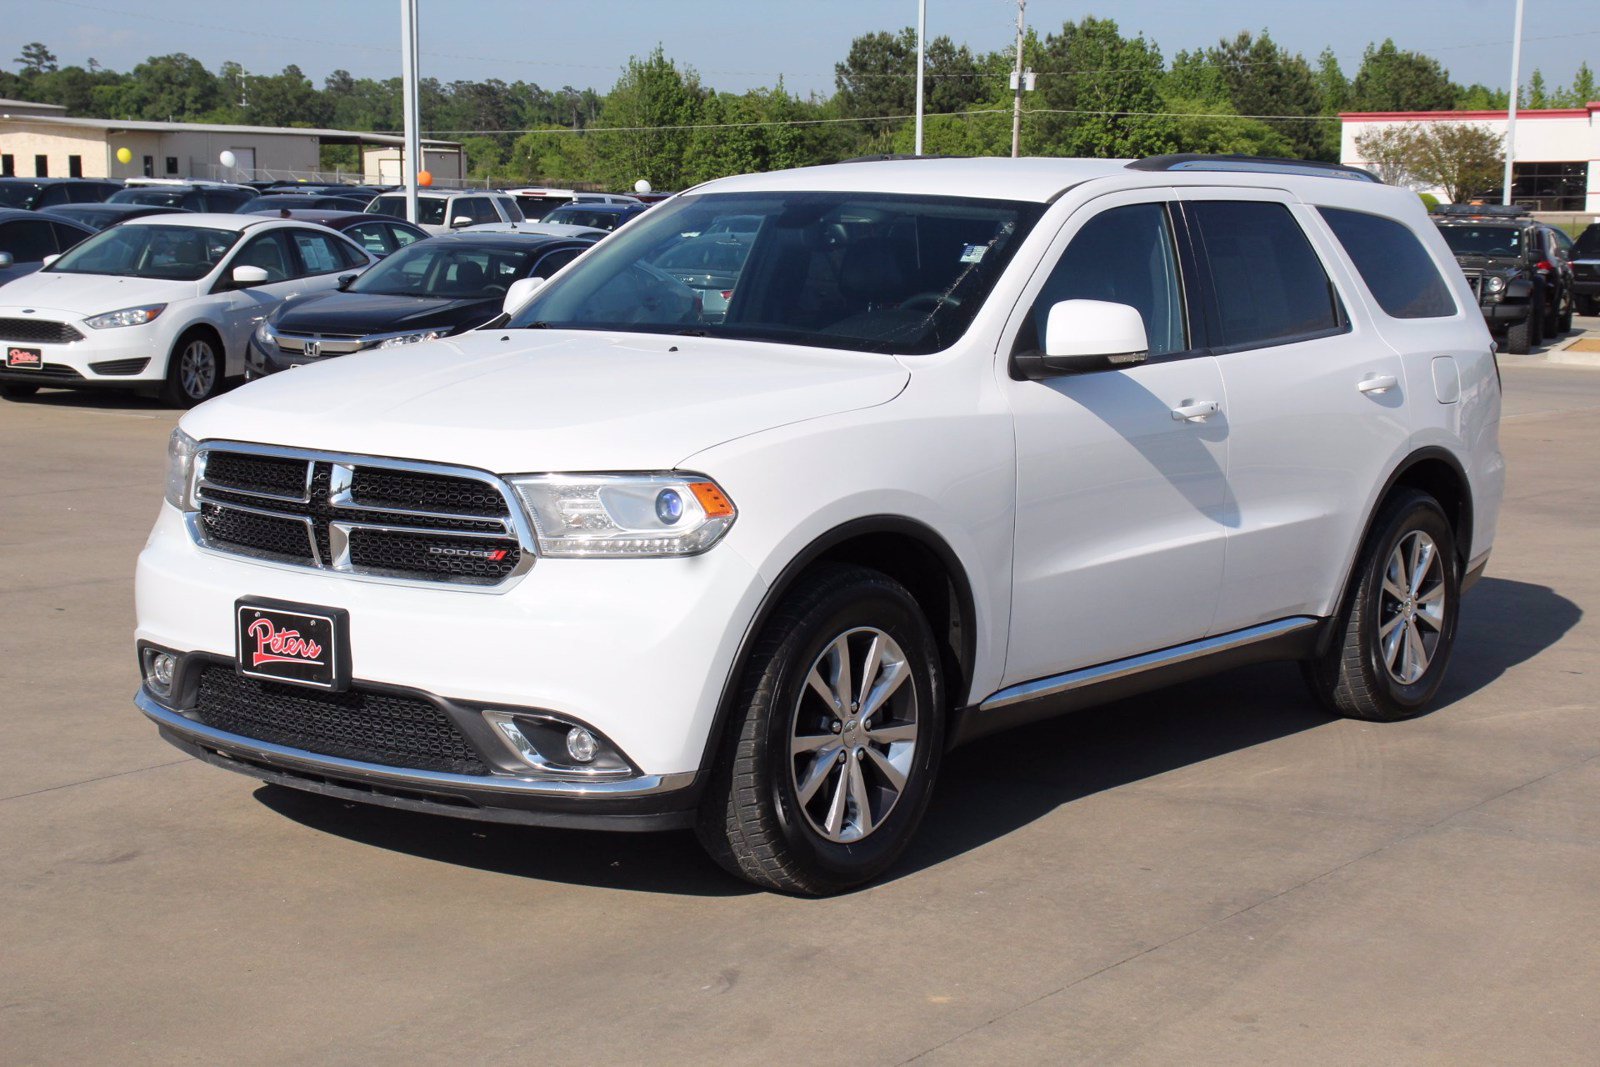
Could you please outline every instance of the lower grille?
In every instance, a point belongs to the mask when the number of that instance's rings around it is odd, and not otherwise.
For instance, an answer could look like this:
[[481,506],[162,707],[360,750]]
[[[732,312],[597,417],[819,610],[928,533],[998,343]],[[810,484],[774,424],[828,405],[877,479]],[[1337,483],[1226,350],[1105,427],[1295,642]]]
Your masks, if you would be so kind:
[[29,318],[0,318],[0,341],[48,343],[72,343],[83,339],[83,335],[70,324],[47,320],[37,320]]
[[428,701],[357,688],[343,693],[332,693],[247,678],[224,666],[206,666],[201,670],[194,713],[202,723],[216,729],[309,752],[375,764],[471,775],[488,775],[490,770],[449,717]]
[[13,380],[20,379],[54,381],[83,381],[81,374],[70,366],[46,363],[36,369],[18,370],[8,370],[0,360],[0,373],[10,374]]
[[95,373],[110,376],[116,376],[135,375],[143,372],[149,363],[149,359],[145,357],[91,363],[90,367]]

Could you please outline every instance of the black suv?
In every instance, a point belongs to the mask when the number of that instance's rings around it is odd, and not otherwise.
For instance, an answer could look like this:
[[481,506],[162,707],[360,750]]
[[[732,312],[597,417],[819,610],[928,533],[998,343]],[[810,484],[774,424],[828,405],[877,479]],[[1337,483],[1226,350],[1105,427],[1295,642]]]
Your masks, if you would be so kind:
[[96,203],[104,201],[123,187],[122,182],[113,180],[62,178],[28,178],[0,177],[0,206],[26,210],[38,210],[71,203]]
[[258,195],[253,188],[220,183],[187,183],[175,181],[163,181],[156,183],[130,185],[110,197],[107,202],[172,207],[203,213],[234,213]]
[[1581,313],[1589,315],[1600,315],[1600,223],[1592,223],[1578,237],[1570,254],[1570,259],[1574,275],[1574,288],[1576,303]]
[[1571,330],[1574,305],[1572,269],[1553,230],[1531,218],[1525,208],[1504,206],[1448,205],[1435,210],[1434,220],[1455,255],[1475,293],[1487,324],[1498,335],[1504,335],[1507,351],[1523,355],[1544,340]]

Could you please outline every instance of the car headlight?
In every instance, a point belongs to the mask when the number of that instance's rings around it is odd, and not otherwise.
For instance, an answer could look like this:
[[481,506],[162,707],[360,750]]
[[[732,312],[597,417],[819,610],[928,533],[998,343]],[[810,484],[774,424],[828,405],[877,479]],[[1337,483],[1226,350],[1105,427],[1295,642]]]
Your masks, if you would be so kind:
[[1485,283],[1487,291],[1492,293],[1502,291],[1506,285],[1506,279],[1501,276],[1489,276]]
[[708,551],[728,530],[737,516],[736,507],[716,483],[701,475],[673,472],[605,475],[541,475],[510,478],[531,516],[541,555],[553,557],[681,557]]
[[257,344],[264,349],[271,349],[277,347],[278,336],[275,330],[267,319],[263,319],[254,332],[254,338]]
[[196,441],[180,429],[174,429],[169,438],[167,453],[168,462],[165,491],[165,500],[181,510],[190,510],[189,494],[197,445]]
[[444,331],[434,330],[403,335],[387,338],[372,347],[379,349],[389,348],[412,344],[428,340],[436,339],[444,335]]
[[157,318],[167,305],[163,303],[126,308],[89,317],[84,320],[85,324],[96,329],[132,326],[145,324]]

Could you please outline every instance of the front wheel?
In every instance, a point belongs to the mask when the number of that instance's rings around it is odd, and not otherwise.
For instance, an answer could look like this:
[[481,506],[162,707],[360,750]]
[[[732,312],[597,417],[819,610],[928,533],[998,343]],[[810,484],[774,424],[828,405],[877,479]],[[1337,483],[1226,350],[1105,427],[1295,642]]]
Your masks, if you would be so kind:
[[1348,717],[1377,721],[1396,721],[1418,714],[1434,697],[1443,679],[1453,645],[1459,613],[1460,573],[1452,528],[1436,500],[1423,492],[1405,489],[1384,506],[1358,562],[1355,589],[1344,608],[1327,654],[1305,664],[1305,678],[1316,696],[1331,710]]
[[207,333],[197,331],[184,334],[178,341],[169,357],[167,378],[162,389],[162,401],[172,406],[191,407],[211,398],[221,392],[224,382],[223,354],[215,338]]
[[825,895],[854,888],[880,875],[899,857],[920,822],[930,795],[944,741],[944,696],[934,636],[917,603],[902,585],[879,572],[852,566],[826,565],[809,574],[772,617],[745,669],[732,724],[712,774],[698,824],[699,838],[713,858],[734,874],[763,887],[796,894]]

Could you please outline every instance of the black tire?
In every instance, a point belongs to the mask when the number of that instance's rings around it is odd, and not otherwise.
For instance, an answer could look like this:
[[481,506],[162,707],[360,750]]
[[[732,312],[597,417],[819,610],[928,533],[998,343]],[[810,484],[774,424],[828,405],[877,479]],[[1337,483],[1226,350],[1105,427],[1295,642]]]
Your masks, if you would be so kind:
[[1542,343],[1548,336],[1543,300],[1541,300],[1531,305],[1529,319],[1529,330],[1531,343],[1536,346]]
[[[177,339],[169,356],[167,374],[160,396],[163,403],[176,407],[192,407],[219,394],[225,386],[225,352],[218,337],[207,329],[191,329]],[[200,348],[209,353],[210,374],[186,374],[187,361],[203,362],[207,357],[201,355]]]
[[1581,298],[1580,310],[1582,314],[1589,316],[1600,316],[1600,297],[1594,296],[1585,296]]
[[1565,293],[1564,308],[1559,315],[1557,332],[1558,336],[1568,334],[1573,329],[1574,305],[1574,298],[1570,291]]
[[[1303,664],[1305,678],[1314,695],[1332,712],[1351,718],[1390,723],[1419,714],[1435,696],[1447,669],[1459,619],[1460,569],[1451,525],[1435,498],[1416,490],[1397,491],[1382,508],[1358,559],[1354,589],[1348,596],[1326,655]],[[1392,577],[1395,554],[1410,555],[1414,534],[1433,545],[1435,553],[1423,571],[1422,596],[1403,601],[1387,592],[1386,572]],[[1413,630],[1424,653],[1405,670],[1407,650],[1399,646]],[[1442,604],[1436,618],[1426,610],[1427,597],[1435,587],[1442,592]],[[1393,657],[1386,655],[1384,635],[1400,634]]]
[[[905,588],[881,572],[829,563],[805,575],[769,620],[742,674],[732,720],[718,752],[696,828],[705,850],[728,871],[757,885],[786,893],[817,896],[841,892],[867,883],[887,870],[905,849],[926,810],[944,744],[945,698],[935,638],[920,608]],[[851,712],[836,715],[807,679],[815,668],[820,678],[839,640],[850,651],[852,681],[865,673],[862,644],[876,639],[867,629],[886,636],[904,659],[905,679],[880,709],[876,727]],[[905,731],[907,709],[915,726],[911,749],[891,750],[887,731]],[[905,781],[897,796],[884,768],[892,756]],[[803,802],[800,776],[821,782]],[[833,804],[839,806],[838,838],[829,839]],[[870,795],[864,832],[857,797]],[[795,740],[821,742],[796,755]],[[819,825],[819,800],[828,813]],[[882,745],[877,755],[863,750]]]
[[1510,325],[1506,331],[1506,351],[1512,354],[1528,354],[1536,341],[1534,330],[1534,312],[1530,309],[1528,316],[1521,321]]
[[16,401],[31,398],[39,391],[40,386],[26,383],[5,383],[0,385],[0,398]]

